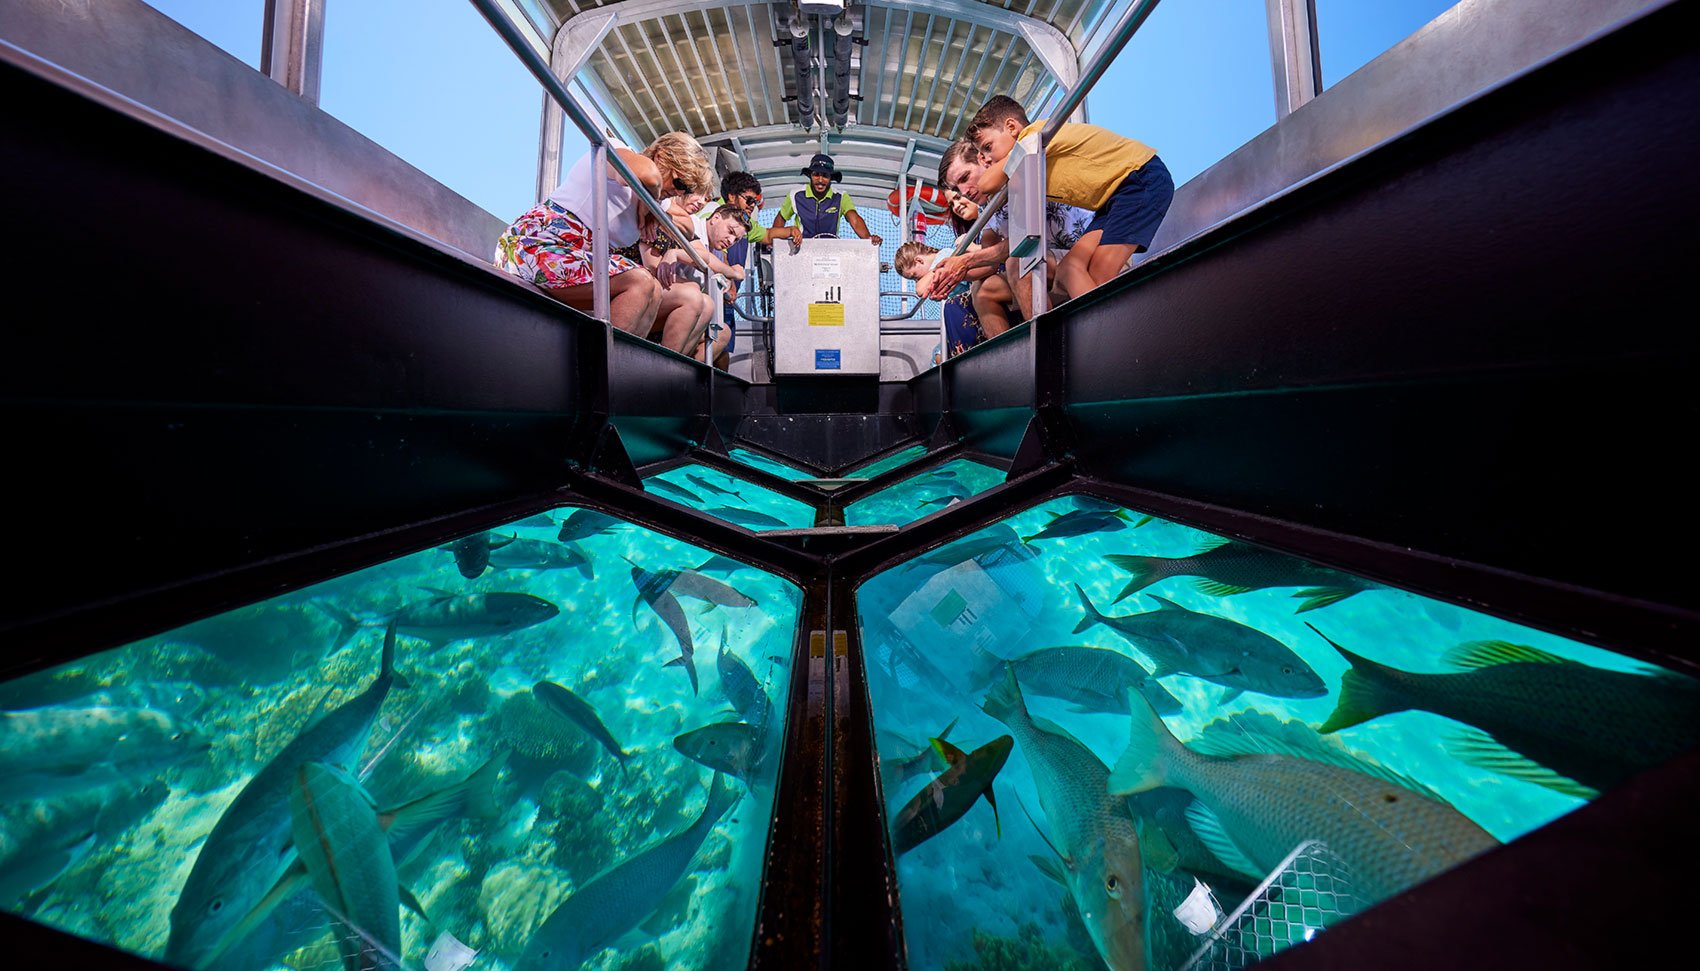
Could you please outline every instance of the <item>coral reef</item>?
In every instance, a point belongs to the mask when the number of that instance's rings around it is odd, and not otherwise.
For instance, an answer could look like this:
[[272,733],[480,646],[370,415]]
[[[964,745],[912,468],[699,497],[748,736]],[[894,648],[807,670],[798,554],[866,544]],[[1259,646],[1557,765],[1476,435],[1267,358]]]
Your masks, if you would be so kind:
[[477,900],[478,908],[483,917],[484,940],[473,944],[510,960],[521,954],[530,937],[567,895],[570,883],[554,868],[520,863],[506,863],[492,868],[482,881]]
[[1101,962],[1086,959],[1068,948],[1053,947],[1044,941],[1040,929],[1036,924],[1024,923],[1018,928],[1016,937],[999,937],[975,928],[972,936],[975,959],[971,961],[951,961],[946,964],[946,971],[1096,971]]

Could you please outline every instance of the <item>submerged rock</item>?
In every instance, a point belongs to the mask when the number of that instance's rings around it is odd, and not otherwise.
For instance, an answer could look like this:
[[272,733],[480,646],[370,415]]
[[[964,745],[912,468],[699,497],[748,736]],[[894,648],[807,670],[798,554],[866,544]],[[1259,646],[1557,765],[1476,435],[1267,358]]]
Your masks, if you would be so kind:
[[486,934],[485,948],[510,961],[521,954],[530,938],[567,895],[570,884],[555,868],[521,863],[505,863],[492,868],[482,882],[477,899],[478,907],[483,917]]
[[1095,958],[1087,959],[1068,948],[1054,947],[1045,941],[1038,926],[1032,923],[1023,923],[1014,937],[999,937],[975,928],[972,935],[975,959],[971,961],[950,961],[945,964],[946,971],[1095,971],[1103,965]]

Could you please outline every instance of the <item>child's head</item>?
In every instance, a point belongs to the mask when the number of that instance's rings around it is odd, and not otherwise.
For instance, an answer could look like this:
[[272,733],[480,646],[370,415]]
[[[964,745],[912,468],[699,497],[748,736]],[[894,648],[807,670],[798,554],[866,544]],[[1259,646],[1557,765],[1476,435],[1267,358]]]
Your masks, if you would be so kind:
[[940,251],[936,248],[917,241],[910,241],[899,246],[893,258],[893,269],[902,277],[912,280],[919,280],[925,275],[928,268],[927,262]]
[[948,192],[957,192],[979,202],[977,181],[984,168],[980,163],[977,151],[972,142],[966,136],[952,143],[941,158],[939,169],[939,184]]
[[668,132],[659,137],[643,150],[643,154],[656,163],[661,175],[660,198],[696,193],[706,198],[713,195],[714,173],[702,148],[690,135],[682,132]]
[[708,218],[705,226],[707,238],[705,241],[711,250],[725,250],[747,233],[750,221],[748,213],[734,206],[724,205],[715,209]]
[[1012,97],[997,95],[990,99],[974,116],[967,129],[966,136],[973,144],[983,165],[990,166],[1007,158],[1019,134],[1030,122],[1024,109]]

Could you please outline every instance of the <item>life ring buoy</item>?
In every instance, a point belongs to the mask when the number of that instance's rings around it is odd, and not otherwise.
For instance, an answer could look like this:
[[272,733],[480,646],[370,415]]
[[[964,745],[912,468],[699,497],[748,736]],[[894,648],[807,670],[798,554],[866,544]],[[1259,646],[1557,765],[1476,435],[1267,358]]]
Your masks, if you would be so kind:
[[[920,184],[910,186],[908,190],[910,211],[922,226],[941,224],[948,220],[948,198],[942,189],[931,185]],[[900,191],[894,188],[888,195],[888,209],[895,217],[900,211]]]

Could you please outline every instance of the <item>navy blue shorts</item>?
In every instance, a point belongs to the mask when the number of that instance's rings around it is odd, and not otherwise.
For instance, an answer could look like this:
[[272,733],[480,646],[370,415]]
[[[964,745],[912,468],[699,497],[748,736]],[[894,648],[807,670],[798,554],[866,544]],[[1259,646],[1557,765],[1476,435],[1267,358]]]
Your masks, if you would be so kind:
[[1139,169],[1129,174],[1087,226],[1086,232],[1103,231],[1098,245],[1134,245],[1148,249],[1169,208],[1175,192],[1171,174],[1159,158],[1154,156]]
[[730,356],[735,350],[735,332],[736,316],[731,305],[723,305],[723,318],[724,324],[727,329],[727,341],[725,352]]

